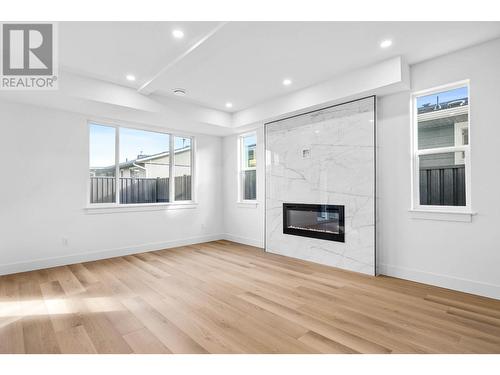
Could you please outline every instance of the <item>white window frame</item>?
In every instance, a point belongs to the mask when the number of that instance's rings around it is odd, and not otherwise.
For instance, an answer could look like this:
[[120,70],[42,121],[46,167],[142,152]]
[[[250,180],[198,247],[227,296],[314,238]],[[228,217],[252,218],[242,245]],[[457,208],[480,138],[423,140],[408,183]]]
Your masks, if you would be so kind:
[[[471,199],[471,159],[470,155],[471,135],[471,105],[470,84],[469,79],[412,93],[411,99],[411,131],[412,179],[412,190],[411,211],[424,212],[443,214],[449,213],[452,214],[473,214]],[[467,87],[468,93],[468,145],[424,149],[418,150],[418,123],[417,100],[418,97],[429,95],[462,87]],[[465,158],[466,202],[466,206],[423,205],[420,204],[419,179],[419,156],[452,152],[464,152]]]
[[[115,192],[116,198],[114,203],[90,203],[90,185],[89,181],[90,159],[90,143],[87,152],[88,156],[86,199],[86,209],[92,213],[99,213],[101,208],[105,212],[113,212],[112,208],[121,211],[134,211],[146,208],[158,209],[159,208],[189,208],[197,204],[196,197],[195,173],[196,136],[188,134],[181,134],[152,127],[139,127],[135,125],[124,123],[113,123],[96,119],[89,119],[87,122],[87,141],[90,141],[90,125],[98,125],[110,127],[115,129]],[[169,202],[126,204],[120,202],[119,166],[120,144],[120,128],[124,128],[143,131],[154,132],[169,135],[169,148],[171,155],[169,162],[169,175],[174,177],[175,159],[175,154],[174,150],[175,144],[175,137],[191,138],[191,200],[175,200],[175,183],[174,178],[169,178]]]
[[[257,191],[256,192],[256,199],[244,199],[244,195],[243,172],[250,170],[256,170],[256,190],[257,188],[257,168],[258,162],[257,143],[257,134],[256,130],[251,132],[243,133],[238,136],[238,148],[237,146],[238,154],[238,203],[249,204],[256,204],[258,200]],[[244,163],[243,155],[244,147],[244,139],[249,136],[254,136],[256,140],[256,147],[254,152],[256,163],[256,167],[248,167],[243,165]]]
[[[459,144],[463,145],[463,130],[466,129],[469,133],[468,122],[461,122],[459,123],[455,123],[454,131],[454,135],[455,145]],[[455,155],[455,163],[464,162],[466,158],[464,158],[461,153],[460,155]]]

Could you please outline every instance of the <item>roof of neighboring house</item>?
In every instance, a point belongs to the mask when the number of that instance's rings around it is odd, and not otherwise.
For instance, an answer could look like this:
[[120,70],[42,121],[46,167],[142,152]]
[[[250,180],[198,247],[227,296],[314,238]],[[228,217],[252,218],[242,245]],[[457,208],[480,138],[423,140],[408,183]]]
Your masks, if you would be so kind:
[[[125,168],[129,168],[134,166],[134,164],[141,163],[152,160],[158,159],[169,155],[170,154],[169,150],[155,154],[151,155],[140,155],[135,159],[126,161],[118,164],[120,169]],[[111,166],[101,167],[95,167],[91,169],[98,170],[110,170],[115,168],[115,164]],[[176,154],[192,149],[188,146],[183,148],[175,150],[175,154]]]
[[468,104],[468,97],[464,98],[458,99],[455,99],[450,101],[439,103],[434,104],[430,103],[427,103],[423,105],[417,109],[419,115],[420,114],[432,112],[438,111],[446,109],[450,109],[465,106],[469,105]]

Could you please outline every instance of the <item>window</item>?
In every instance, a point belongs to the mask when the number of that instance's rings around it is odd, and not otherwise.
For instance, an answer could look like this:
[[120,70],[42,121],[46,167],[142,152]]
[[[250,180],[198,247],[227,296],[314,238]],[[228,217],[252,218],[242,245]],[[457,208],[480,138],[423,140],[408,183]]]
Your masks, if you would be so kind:
[[468,83],[460,83],[436,90],[430,90],[413,96],[413,111],[414,115],[413,126],[414,148],[413,171],[414,182],[413,189],[413,208],[433,210],[470,211],[470,156],[469,133],[469,90]]
[[240,162],[240,201],[256,201],[256,133],[239,136]]
[[90,133],[89,155],[90,163],[90,204],[96,204],[109,203],[122,205],[166,203],[176,201],[192,201],[192,149],[193,139],[189,137],[179,137],[164,133],[90,123],[89,127]]

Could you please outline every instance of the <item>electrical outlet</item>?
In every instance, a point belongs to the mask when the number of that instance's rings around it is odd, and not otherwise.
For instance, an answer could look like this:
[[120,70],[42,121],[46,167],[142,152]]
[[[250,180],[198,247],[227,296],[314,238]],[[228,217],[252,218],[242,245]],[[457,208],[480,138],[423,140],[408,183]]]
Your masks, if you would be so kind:
[[61,241],[63,246],[68,246],[69,244],[69,239],[66,237],[62,237]]

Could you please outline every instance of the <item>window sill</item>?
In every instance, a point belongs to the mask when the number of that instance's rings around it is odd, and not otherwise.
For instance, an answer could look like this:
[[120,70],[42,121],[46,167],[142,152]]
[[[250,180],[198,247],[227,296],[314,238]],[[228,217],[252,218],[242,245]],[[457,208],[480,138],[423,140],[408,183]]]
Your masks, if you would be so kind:
[[258,206],[258,202],[254,201],[238,201],[237,203],[237,207],[246,208],[257,208]]
[[136,212],[167,210],[190,209],[197,208],[198,203],[192,202],[177,202],[173,203],[160,203],[144,204],[110,205],[94,205],[88,206],[84,209],[87,214],[106,214],[113,213]]
[[446,221],[461,222],[472,222],[472,217],[478,213],[471,211],[453,211],[442,209],[444,210],[416,209],[409,209],[411,219],[430,220]]

